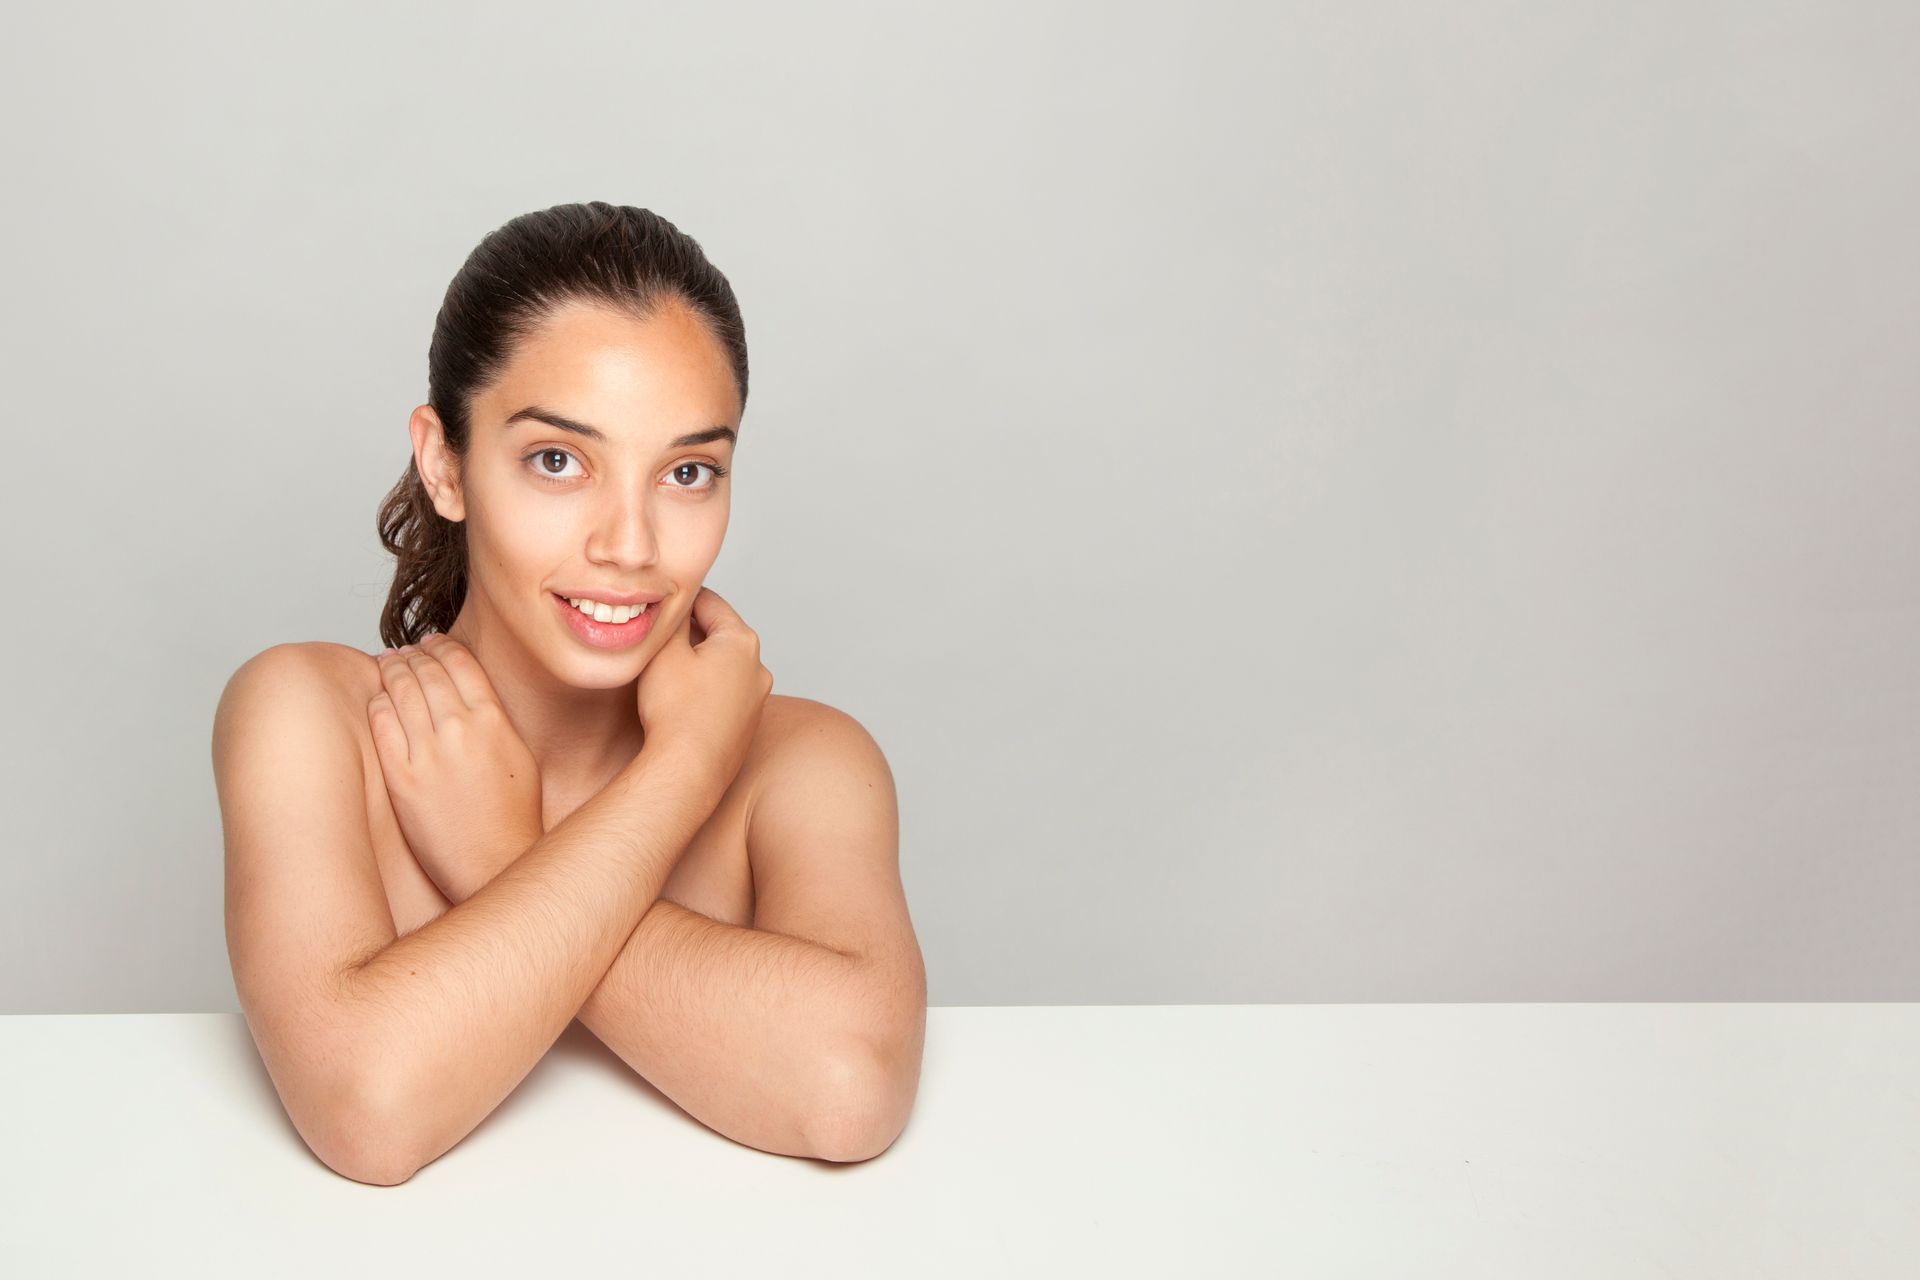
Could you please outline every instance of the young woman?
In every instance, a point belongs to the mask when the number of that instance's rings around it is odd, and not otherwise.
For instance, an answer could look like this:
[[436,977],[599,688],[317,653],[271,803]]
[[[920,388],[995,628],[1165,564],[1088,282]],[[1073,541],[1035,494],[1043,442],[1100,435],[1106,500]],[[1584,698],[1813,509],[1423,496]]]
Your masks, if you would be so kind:
[[484,238],[448,288],[429,348],[429,399],[409,419],[413,461],[380,510],[380,537],[398,559],[377,657],[327,642],[276,645],[241,666],[216,711],[213,752],[227,848],[227,936],[240,1002],[266,1066],[297,1130],[326,1165],[361,1182],[397,1183],[456,1144],[512,1090],[576,1016],[647,1079],[708,1126],[761,1149],[838,1160],[867,1158],[892,1143],[912,1106],[924,1038],[925,976],[898,875],[896,795],[884,756],[856,720],[818,701],[774,695],[755,632],[703,580],[722,546],[748,378],[744,329],[731,287],[692,239],[649,210],[590,202],[520,216]]

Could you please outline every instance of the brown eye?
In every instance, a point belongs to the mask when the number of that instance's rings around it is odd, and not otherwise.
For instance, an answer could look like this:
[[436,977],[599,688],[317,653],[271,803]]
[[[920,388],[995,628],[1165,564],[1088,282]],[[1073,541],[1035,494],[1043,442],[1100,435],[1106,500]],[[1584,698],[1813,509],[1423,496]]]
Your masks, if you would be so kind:
[[705,485],[677,484],[673,486],[694,491],[701,491],[715,488],[718,478],[727,474],[727,469],[716,464],[700,462],[691,462],[681,464],[675,468],[671,474],[677,477],[690,472],[696,475],[702,469],[712,471],[715,480]]
[[578,461],[571,453],[561,448],[542,449],[523,460],[533,465],[542,479],[553,480],[568,479],[573,477],[555,469],[556,462],[563,469],[567,461]]

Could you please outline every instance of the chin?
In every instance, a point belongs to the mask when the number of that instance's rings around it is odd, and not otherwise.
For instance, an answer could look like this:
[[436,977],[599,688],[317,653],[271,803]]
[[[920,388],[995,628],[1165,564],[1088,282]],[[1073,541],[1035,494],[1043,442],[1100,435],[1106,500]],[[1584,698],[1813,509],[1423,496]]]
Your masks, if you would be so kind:
[[615,689],[631,685],[647,664],[646,660],[638,656],[640,652],[594,654],[579,652],[575,646],[575,651],[564,654],[558,662],[549,664],[549,669],[564,684],[580,690]]

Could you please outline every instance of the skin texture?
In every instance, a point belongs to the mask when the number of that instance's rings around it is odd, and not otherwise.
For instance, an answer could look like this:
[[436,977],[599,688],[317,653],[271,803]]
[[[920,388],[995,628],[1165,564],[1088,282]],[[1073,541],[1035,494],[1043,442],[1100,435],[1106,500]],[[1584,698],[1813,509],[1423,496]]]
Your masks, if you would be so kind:
[[[678,450],[667,447],[674,437],[718,425],[738,430],[742,409],[725,353],[688,308],[673,304],[647,322],[601,306],[568,304],[520,344],[502,375],[472,398],[470,448],[462,461],[445,448],[439,416],[428,404],[415,409],[408,423],[417,467],[439,514],[467,524],[470,581],[461,611],[447,632],[476,658],[551,794],[591,794],[634,757],[644,740],[633,685],[651,657],[691,619],[692,602],[721,549],[730,514],[731,482],[708,467],[731,467],[733,444],[723,440]],[[651,631],[644,643],[621,653],[592,652],[567,633],[548,596],[556,586],[663,593]],[[609,437],[604,444],[540,422],[503,423],[531,404],[592,426]]]
[[[900,1133],[917,1088],[926,1005],[924,972],[899,879],[894,785],[879,747],[851,717],[807,699],[774,699],[750,629],[702,581],[720,551],[730,508],[731,441],[672,447],[674,437],[740,423],[731,363],[692,312],[676,305],[645,321],[591,304],[571,304],[523,341],[496,382],[473,397],[466,459],[449,456],[432,406],[418,407],[409,422],[418,469],[439,513],[466,522],[470,561],[468,595],[447,636],[377,659],[383,687],[366,708],[386,787],[412,855],[452,907],[487,885],[543,833],[629,765],[651,733],[718,795],[739,775],[758,819],[721,828],[703,863],[681,861],[577,1016],[636,1070],[715,1130],[762,1149],[841,1160],[870,1158]],[[647,640],[622,654],[599,653],[577,642],[549,597],[555,587],[662,593]],[[726,922],[682,903],[728,906],[726,847],[739,840],[751,865],[753,921]],[[599,429],[604,442],[537,421],[506,422],[531,405]]]
[[412,856],[445,898],[452,900],[473,877],[488,879],[503,866],[508,853],[516,857],[545,832],[541,778],[528,748],[513,729],[476,658],[455,640],[431,634],[420,649],[411,646],[379,656],[382,688],[367,704],[367,720],[389,799]]
[[[453,1147],[514,1088],[573,1016],[649,1082],[713,1130],[760,1150],[838,1160],[869,1159],[901,1133],[916,1091],[924,1034],[925,978],[899,875],[896,796],[884,755],[857,721],[819,702],[773,695],[753,631],[701,580],[719,553],[730,494],[708,464],[732,465],[730,442],[672,447],[674,437],[739,422],[729,363],[691,314],[669,310],[647,320],[578,304],[548,318],[471,406],[472,438],[464,467],[446,453],[430,406],[409,419],[417,463],[438,510],[467,524],[471,586],[451,638],[380,658],[326,643],[277,645],[241,666],[222,697],[212,746],[227,841],[228,945],[248,1022],[295,1126],[325,1163],[349,1177],[391,1186]],[[557,586],[664,594],[646,643],[620,655],[579,644],[548,592]],[[531,405],[599,428],[606,439],[505,419]]]

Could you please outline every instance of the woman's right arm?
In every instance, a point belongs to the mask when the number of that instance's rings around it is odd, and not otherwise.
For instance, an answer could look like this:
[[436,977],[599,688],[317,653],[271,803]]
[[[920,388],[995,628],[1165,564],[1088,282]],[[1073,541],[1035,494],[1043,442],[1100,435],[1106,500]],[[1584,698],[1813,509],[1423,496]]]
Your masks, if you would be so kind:
[[701,763],[702,756],[649,745],[621,774],[468,899],[405,937],[395,939],[368,833],[358,745],[337,698],[308,665],[322,660],[293,646],[277,646],[244,665],[229,684],[216,717],[215,756],[228,849],[228,931],[237,984],[274,1082],[303,1137],[331,1167],[359,1181],[398,1183],[457,1143],[508,1095],[564,1031],[615,959],[729,782]]
[[350,998],[368,1010],[366,1025],[381,1048],[371,1056],[391,1074],[376,1091],[395,1158],[407,1174],[449,1150],[505,1099],[566,1029],[608,971],[726,788],[688,754],[650,743],[615,778],[471,896],[345,972]]

